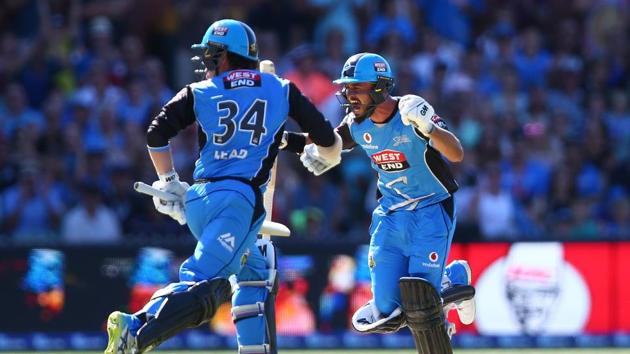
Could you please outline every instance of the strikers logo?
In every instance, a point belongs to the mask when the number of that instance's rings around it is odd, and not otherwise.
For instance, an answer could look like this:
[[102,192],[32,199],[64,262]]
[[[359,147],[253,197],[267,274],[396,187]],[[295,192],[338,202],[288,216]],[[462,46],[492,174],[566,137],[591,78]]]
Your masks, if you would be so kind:
[[219,36],[226,36],[228,32],[228,27],[222,26],[218,26],[214,28],[212,32],[212,35]]
[[247,70],[236,70],[233,71],[223,78],[224,88],[229,89],[240,87],[261,87],[261,78],[259,74],[253,71]]
[[405,170],[409,168],[410,166],[404,153],[389,149],[387,149],[380,152],[371,155],[372,162],[376,165],[382,170],[386,172],[397,172]]
[[375,62],[374,65],[374,70],[377,72],[385,72],[387,71],[387,67],[385,63],[383,62]]

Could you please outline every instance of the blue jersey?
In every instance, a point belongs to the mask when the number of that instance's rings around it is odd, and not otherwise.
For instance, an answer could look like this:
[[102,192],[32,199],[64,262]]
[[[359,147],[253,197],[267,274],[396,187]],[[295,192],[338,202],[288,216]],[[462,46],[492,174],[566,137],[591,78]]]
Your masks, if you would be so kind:
[[147,133],[147,140],[150,150],[169,149],[169,139],[173,137],[181,130],[194,123],[198,124],[200,156],[196,162],[193,176],[197,180],[228,178],[235,178],[248,181],[255,186],[264,186],[269,178],[269,172],[277,155],[285,123],[288,116],[292,117],[314,142],[322,146],[331,146],[334,142],[333,128],[330,124],[294,84],[275,75],[252,70],[239,69],[227,71],[213,78],[188,85],[164,106],[159,114],[152,121]]
[[[397,109],[385,123],[378,124],[369,119],[357,123],[352,113],[346,116],[339,129],[346,126],[351,136],[352,140],[364,150],[370,158],[372,168],[378,172],[378,189],[381,195],[378,202],[388,210],[395,210],[399,209],[412,210],[439,202],[451,196],[457,189],[457,184],[453,178],[449,168],[439,152],[431,147],[427,138],[411,127],[403,124]],[[439,125],[444,126],[440,118],[435,115],[434,122]]]
[[224,176],[239,177],[251,180],[266,178],[276,155],[271,153],[272,144],[281,136],[289,111],[288,93],[289,87],[287,80],[280,79],[274,75],[251,70],[236,70],[226,72],[212,79],[196,83],[190,85],[194,96],[194,110],[200,128],[207,139],[200,151],[200,155],[195,167],[194,178],[198,179]]

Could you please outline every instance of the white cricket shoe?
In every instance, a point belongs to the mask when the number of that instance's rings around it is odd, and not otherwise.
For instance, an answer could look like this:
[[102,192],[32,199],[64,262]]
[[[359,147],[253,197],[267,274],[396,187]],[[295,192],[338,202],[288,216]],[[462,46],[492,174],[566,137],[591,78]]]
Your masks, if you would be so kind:
[[[471,285],[472,281],[472,276],[469,264],[464,260],[455,260],[446,267],[443,282],[443,288],[447,288],[460,285]],[[453,306],[456,310],[459,318],[462,323],[468,325],[475,321],[476,307],[474,296],[472,299],[457,302],[453,304],[445,309],[446,314]]]

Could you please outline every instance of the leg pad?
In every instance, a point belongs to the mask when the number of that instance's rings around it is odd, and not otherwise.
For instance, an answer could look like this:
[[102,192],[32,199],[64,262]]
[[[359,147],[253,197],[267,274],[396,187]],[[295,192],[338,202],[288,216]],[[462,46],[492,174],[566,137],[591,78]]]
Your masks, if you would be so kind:
[[417,350],[419,354],[452,354],[452,349],[449,338],[444,325],[444,321],[441,298],[431,284],[422,278],[412,277],[404,277],[400,279],[399,284],[401,295],[402,309],[406,318],[407,324],[413,335]]
[[198,326],[212,318],[220,305],[231,298],[231,287],[228,279],[216,278],[211,280],[198,282],[183,291],[175,292],[156,293],[156,296],[162,296],[166,298],[158,312],[139,329],[137,337],[138,347],[141,353],[156,347],[169,338],[185,329]]

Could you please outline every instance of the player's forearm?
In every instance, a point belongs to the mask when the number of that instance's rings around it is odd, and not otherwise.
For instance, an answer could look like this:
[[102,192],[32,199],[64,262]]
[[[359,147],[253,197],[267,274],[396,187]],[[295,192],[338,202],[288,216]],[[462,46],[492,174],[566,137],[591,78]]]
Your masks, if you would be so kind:
[[304,148],[310,141],[306,133],[302,133],[286,131],[285,130],[283,140],[283,145],[281,145],[281,150],[293,152],[299,154],[303,152]]
[[170,148],[164,149],[159,150],[149,149],[149,154],[150,156],[157,174],[162,175],[166,174],[174,169]]
[[461,162],[464,157],[464,151],[462,146],[458,138],[454,134],[449,131],[436,126],[435,127],[430,135],[431,142],[431,146],[437,150],[451,162]]
[[[301,133],[295,132],[285,131],[286,144],[280,148],[285,151],[288,151],[300,154],[303,152],[305,146],[309,144],[314,143],[311,139],[307,133]],[[356,144],[349,135],[344,135],[342,130],[336,130],[342,142],[342,149],[352,149]]]

